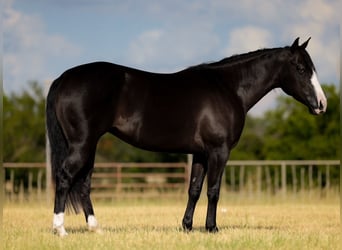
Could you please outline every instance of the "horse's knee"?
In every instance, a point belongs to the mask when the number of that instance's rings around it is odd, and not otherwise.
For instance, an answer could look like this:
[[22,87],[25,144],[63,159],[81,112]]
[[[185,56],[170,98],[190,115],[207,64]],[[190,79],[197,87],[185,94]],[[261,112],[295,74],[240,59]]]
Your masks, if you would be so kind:
[[201,189],[199,188],[190,188],[188,192],[189,198],[193,201],[197,201],[199,198],[201,193]]

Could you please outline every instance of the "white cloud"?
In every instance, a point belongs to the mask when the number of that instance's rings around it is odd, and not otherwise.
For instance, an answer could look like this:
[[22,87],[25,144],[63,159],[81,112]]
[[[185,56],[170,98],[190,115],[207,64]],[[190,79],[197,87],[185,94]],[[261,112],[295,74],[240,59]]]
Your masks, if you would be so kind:
[[197,64],[208,58],[210,53],[218,47],[219,41],[219,37],[209,28],[203,31],[203,27],[177,27],[177,29],[173,28],[169,29],[153,29],[142,32],[136,39],[131,42],[127,56],[129,61],[138,66],[143,67],[151,67],[161,71],[161,70],[170,71],[181,69],[182,67],[189,66],[193,64]]
[[156,47],[160,47],[161,40],[163,39],[164,33],[162,30],[158,30],[156,29],[154,30],[150,30],[143,33],[134,41],[131,43],[130,48],[129,56],[131,60],[135,63],[139,65],[143,65],[147,60],[151,60],[151,61],[155,60],[158,55],[159,51]]
[[299,3],[299,13],[303,19],[307,20],[311,20],[316,22],[323,23],[335,22],[338,20],[339,16],[336,7],[340,7],[338,5],[338,1],[315,0],[314,0],[309,0]]
[[60,35],[52,34],[48,34],[45,30],[44,23],[37,16],[27,15],[20,12],[12,8],[12,2],[7,0],[4,10],[4,20],[3,24],[4,32],[4,90],[7,92],[17,90],[24,87],[29,80],[45,80],[52,77],[48,71],[47,64],[57,58],[76,56],[80,54],[80,49],[72,44]]
[[267,47],[272,43],[272,36],[271,32],[263,28],[254,26],[244,26],[246,27],[241,27],[234,29],[229,32],[228,44],[224,50],[224,53],[228,56],[235,54],[245,53],[251,51]]

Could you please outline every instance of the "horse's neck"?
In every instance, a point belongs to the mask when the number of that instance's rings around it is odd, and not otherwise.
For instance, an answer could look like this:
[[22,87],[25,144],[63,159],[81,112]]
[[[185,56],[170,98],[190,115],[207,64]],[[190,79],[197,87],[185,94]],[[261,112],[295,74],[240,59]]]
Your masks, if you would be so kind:
[[263,62],[259,60],[258,63],[250,63],[249,69],[245,71],[247,73],[241,74],[241,78],[238,83],[236,87],[237,94],[241,101],[243,105],[244,109],[246,113],[250,109],[262,98],[269,92],[276,87],[276,79],[281,66],[274,60],[270,60]]

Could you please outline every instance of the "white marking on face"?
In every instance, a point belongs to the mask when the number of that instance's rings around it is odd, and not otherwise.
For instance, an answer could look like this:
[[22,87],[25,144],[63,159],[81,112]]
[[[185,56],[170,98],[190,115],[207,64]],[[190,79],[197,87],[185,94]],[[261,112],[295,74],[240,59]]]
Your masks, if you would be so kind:
[[315,109],[316,114],[318,114],[326,111],[327,105],[327,100],[325,95],[318,80],[317,75],[315,71],[313,71],[313,74],[311,78],[311,83],[313,86],[316,94],[318,105],[319,106],[323,105],[322,106],[320,110],[320,108]]

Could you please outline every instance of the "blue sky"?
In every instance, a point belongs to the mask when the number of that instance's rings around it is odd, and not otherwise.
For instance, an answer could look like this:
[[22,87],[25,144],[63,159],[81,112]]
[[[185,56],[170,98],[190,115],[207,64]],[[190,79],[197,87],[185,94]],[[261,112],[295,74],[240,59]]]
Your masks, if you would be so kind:
[[[278,0],[271,1],[267,0],[252,1],[248,0],[231,1],[221,0],[148,0],[144,1],[132,0],[121,1],[115,0],[4,0],[3,21],[4,38],[3,45],[3,73],[4,89],[6,93],[20,91],[27,88],[29,80],[36,80],[43,84],[47,85],[64,71],[73,66],[93,61],[103,60],[151,71],[160,72],[172,72],[199,63],[218,60],[231,55],[267,47],[278,47],[290,45],[296,37],[301,37],[301,41],[305,41],[308,37],[312,37],[308,50],[316,66],[321,83],[339,83],[340,58],[339,33],[339,1],[319,0],[286,1]],[[273,106],[275,98],[282,91],[272,91],[270,95],[264,98],[251,112],[256,115]]]

